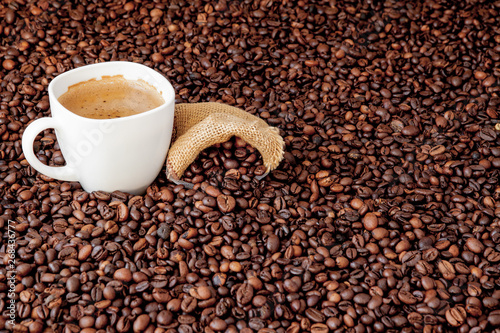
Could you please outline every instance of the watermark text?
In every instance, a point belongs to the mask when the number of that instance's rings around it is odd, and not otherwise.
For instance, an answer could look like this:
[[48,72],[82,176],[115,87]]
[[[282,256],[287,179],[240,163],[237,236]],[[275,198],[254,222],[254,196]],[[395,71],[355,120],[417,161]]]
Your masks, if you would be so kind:
[[7,258],[7,262],[6,266],[7,270],[7,294],[8,298],[7,302],[8,318],[7,322],[13,327],[15,325],[16,313],[16,305],[15,307],[16,300],[15,296],[16,282],[16,241],[15,222],[11,220],[8,220],[7,231],[7,239],[8,237],[6,254]]

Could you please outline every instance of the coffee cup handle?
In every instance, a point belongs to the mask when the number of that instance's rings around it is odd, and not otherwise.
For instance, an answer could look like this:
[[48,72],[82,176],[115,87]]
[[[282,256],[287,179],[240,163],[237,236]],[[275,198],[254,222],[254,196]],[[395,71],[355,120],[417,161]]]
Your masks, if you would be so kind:
[[59,131],[59,123],[52,118],[46,117],[33,121],[25,130],[22,137],[22,148],[25,157],[29,164],[40,173],[52,178],[64,181],[78,181],[76,170],[67,164],[61,167],[54,167],[43,164],[35,155],[33,149],[33,143],[38,134],[44,130],[49,128],[53,128]]

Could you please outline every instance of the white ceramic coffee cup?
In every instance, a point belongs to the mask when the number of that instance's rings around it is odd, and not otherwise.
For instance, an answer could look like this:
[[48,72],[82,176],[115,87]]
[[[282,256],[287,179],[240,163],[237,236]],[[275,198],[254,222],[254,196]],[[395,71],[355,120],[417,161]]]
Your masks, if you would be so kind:
[[[25,157],[32,167],[49,177],[65,181],[78,181],[87,192],[99,190],[110,192],[118,190],[134,194],[142,194],[158,175],[165,161],[173,130],[175,92],[172,86],[164,76],[149,67],[131,62],[118,61],[94,64],[80,67],[59,75],[49,83],[48,91],[52,117],[41,118],[32,122],[23,133],[22,146]],[[154,109],[139,114],[121,118],[107,119],[92,119],[79,116],[71,112],[59,103],[58,98],[67,91],[69,86],[85,81],[112,75],[121,75],[126,79],[134,80],[142,79],[157,89],[165,100],[164,104]],[[54,129],[62,153],[66,161],[66,166],[54,167],[43,164],[33,152],[33,143],[38,133],[49,128]]]

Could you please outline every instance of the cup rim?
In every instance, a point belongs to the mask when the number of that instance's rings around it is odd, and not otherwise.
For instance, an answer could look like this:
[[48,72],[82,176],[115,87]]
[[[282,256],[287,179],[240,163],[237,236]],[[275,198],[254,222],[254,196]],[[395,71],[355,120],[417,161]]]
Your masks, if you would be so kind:
[[[125,61],[109,61],[105,62],[90,64],[71,69],[58,75],[49,83],[48,88],[49,99],[57,102],[62,109],[72,116],[80,118],[88,121],[103,122],[116,122],[143,117],[160,109],[165,106],[175,102],[175,92],[173,86],[167,78],[152,68],[140,63]],[[58,97],[55,98],[54,85],[71,75],[74,75],[82,71],[88,70],[89,67],[101,67],[108,66],[111,65],[117,65],[134,66],[143,70],[148,70],[157,78],[165,81],[166,85],[165,89],[166,95],[162,94],[164,101],[164,103],[157,107],[144,112],[124,117],[100,119],[84,117],[77,114],[66,108],[58,101]],[[90,78],[76,82],[75,84],[92,79]],[[109,75],[107,74],[100,74],[94,78]],[[110,74],[113,75],[121,75],[119,74]],[[52,106],[51,108],[51,114],[52,112]]]

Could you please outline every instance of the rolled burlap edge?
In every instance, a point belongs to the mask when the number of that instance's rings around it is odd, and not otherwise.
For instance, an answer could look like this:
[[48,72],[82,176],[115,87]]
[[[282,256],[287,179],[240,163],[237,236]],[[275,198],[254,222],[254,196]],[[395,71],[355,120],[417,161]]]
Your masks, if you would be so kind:
[[[235,107],[219,103],[207,103],[177,104],[175,110],[174,131],[176,135],[167,155],[166,166],[167,179],[179,183],[184,172],[196,159],[203,150],[216,144],[226,142],[233,136],[239,137],[258,150],[263,159],[263,163],[266,168],[266,174],[278,167],[284,156],[284,141],[280,134],[278,128],[270,126],[261,119]],[[181,183],[186,185],[186,181]]]

